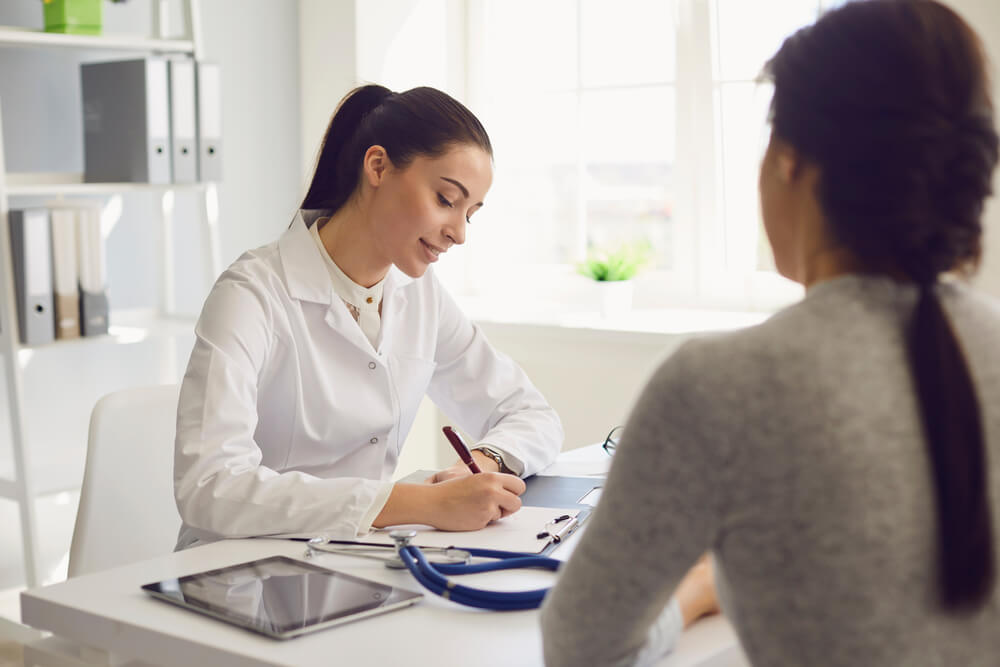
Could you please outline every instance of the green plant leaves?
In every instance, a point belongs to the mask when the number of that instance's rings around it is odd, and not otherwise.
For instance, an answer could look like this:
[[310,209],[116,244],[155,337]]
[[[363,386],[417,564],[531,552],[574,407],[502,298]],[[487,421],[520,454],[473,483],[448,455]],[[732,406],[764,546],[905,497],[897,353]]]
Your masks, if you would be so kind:
[[620,281],[632,279],[652,259],[652,248],[648,240],[639,242],[624,243],[609,250],[600,250],[592,251],[585,260],[577,265],[577,272],[596,281]]

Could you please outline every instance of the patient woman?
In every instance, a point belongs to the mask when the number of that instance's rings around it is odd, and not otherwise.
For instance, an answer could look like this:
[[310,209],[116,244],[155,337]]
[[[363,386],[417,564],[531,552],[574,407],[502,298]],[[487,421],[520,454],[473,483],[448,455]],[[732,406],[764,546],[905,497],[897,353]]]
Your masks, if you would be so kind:
[[982,46],[974,32],[953,11],[932,0],[875,0],[846,4],[789,38],[765,68],[774,85],[771,140],[759,172],[763,219],[780,273],[805,285],[806,298],[757,327],[688,344],[667,360],[650,381],[627,424],[599,507],[541,614],[547,665],[645,665],[659,658],[672,641],[670,592],[702,551],[712,550],[720,598],[752,663],[762,665],[994,665],[1000,663],[1000,600],[995,587],[1000,481],[1000,305],[955,279],[974,270],[981,253],[981,214],[999,152]]

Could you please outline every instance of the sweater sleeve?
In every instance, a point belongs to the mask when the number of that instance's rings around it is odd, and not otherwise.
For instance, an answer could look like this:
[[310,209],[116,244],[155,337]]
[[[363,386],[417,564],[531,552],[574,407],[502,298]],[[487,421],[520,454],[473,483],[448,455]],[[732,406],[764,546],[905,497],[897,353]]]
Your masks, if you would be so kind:
[[705,383],[690,343],[667,359],[644,390],[626,424],[600,503],[541,612],[545,663],[552,667],[581,664],[626,665],[654,663],[672,648],[677,636],[680,611],[671,594],[698,557],[713,545],[720,524],[723,500],[715,488],[719,459],[711,415],[710,390]]

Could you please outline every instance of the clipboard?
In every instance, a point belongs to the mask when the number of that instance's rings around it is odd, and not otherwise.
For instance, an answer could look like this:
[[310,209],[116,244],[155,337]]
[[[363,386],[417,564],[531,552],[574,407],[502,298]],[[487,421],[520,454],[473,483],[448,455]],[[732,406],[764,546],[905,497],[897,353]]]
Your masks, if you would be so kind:
[[417,547],[456,548],[477,548],[519,552],[531,554],[547,555],[560,546],[590,515],[590,508],[561,508],[530,506],[523,506],[520,510],[509,516],[496,521],[477,531],[460,532],[442,531],[424,525],[406,526],[395,526],[377,529],[358,539],[362,543],[391,545],[395,543],[389,536],[390,531],[402,528],[417,529],[418,535],[411,542]]
[[589,510],[593,507],[592,503],[582,502],[595,491],[603,487],[604,482],[603,478],[586,477],[541,476],[535,475],[524,480],[526,485],[526,491],[521,497],[522,503],[529,506],[552,507],[572,507]]
[[[524,479],[526,490],[521,499],[524,506],[556,508],[571,508],[591,510],[594,503],[581,502],[596,489],[602,488],[605,480],[601,477],[578,477],[533,475]],[[396,481],[402,483],[410,483],[419,484],[435,474],[435,471],[419,470]]]

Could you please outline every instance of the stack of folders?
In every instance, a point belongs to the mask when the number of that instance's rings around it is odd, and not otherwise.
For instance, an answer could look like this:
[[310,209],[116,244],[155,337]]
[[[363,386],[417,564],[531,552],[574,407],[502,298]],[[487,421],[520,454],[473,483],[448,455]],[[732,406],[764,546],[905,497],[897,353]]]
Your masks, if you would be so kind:
[[147,58],[81,64],[84,127],[85,182],[132,182],[158,184],[183,184],[221,180],[221,79],[218,65],[184,58],[145,57]]
[[100,217],[100,206],[95,202],[70,203],[61,203],[50,208],[34,208],[11,210],[9,216],[20,341],[26,345],[39,345],[58,339],[69,339],[108,333],[109,309],[107,291],[105,252]]

